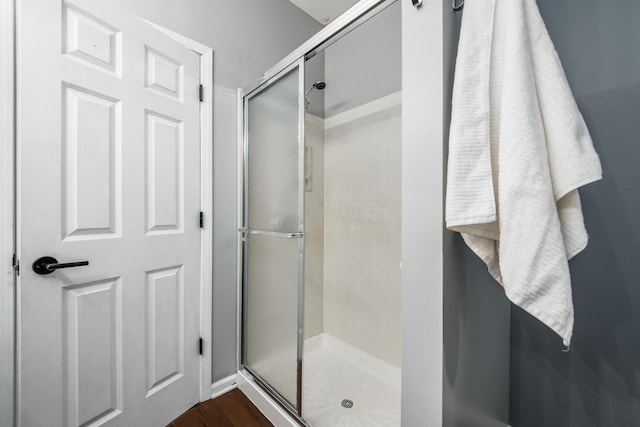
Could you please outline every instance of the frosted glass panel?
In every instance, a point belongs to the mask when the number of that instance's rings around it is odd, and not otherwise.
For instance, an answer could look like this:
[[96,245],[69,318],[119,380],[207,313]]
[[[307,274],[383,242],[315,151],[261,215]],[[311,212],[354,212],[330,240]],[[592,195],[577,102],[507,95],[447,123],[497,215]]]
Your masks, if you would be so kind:
[[299,69],[295,68],[262,92],[248,100],[248,190],[249,194],[248,205],[248,227],[254,229],[281,232],[299,232],[298,219],[298,164],[300,107],[299,102]]
[[248,235],[246,260],[248,264],[247,268],[245,304],[246,314],[246,341],[245,356],[247,365],[286,399],[293,407],[297,407],[297,344],[298,334],[297,330],[298,316],[298,251],[299,239],[289,239],[258,235]]

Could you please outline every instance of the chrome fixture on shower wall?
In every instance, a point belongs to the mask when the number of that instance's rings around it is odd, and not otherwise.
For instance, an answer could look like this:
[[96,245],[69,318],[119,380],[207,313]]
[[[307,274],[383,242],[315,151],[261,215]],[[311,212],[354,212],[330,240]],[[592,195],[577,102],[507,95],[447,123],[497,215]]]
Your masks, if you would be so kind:
[[310,93],[315,89],[319,90],[320,91],[324,90],[326,87],[326,83],[323,81],[317,81],[306,91],[304,95],[305,99],[305,110],[311,102],[307,95]]

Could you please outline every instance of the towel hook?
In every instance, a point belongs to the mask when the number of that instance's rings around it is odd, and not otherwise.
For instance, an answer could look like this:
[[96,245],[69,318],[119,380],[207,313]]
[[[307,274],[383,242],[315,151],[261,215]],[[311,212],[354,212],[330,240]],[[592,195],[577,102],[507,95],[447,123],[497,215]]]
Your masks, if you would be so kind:
[[453,10],[455,11],[459,11],[463,9],[465,0],[463,0],[458,4],[457,5],[456,0],[452,0],[453,4]]

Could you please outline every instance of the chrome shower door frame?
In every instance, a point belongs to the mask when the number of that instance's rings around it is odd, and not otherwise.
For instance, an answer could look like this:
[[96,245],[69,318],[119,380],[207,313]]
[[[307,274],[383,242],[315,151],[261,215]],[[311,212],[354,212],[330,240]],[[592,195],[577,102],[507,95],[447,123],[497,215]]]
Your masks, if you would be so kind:
[[[243,171],[242,226],[238,229],[242,236],[242,291],[241,342],[240,367],[245,370],[281,404],[289,411],[301,418],[302,414],[302,372],[304,301],[304,117],[305,111],[304,96],[305,58],[303,57],[280,71],[262,84],[243,96],[242,103],[242,143]],[[297,338],[297,361],[296,408],[285,399],[273,387],[248,365],[246,360],[247,318],[248,313],[247,304],[248,269],[247,256],[248,238],[250,234],[289,239],[298,239],[298,257]],[[249,101],[254,97],[260,94],[296,68],[298,69],[298,169],[297,174],[298,184],[297,188],[298,206],[298,232],[282,233],[249,229],[249,121],[250,117],[248,111]]]
[[[304,298],[304,137],[305,105],[304,101],[305,83],[304,65],[306,61],[324,50],[335,42],[397,1],[398,0],[362,0],[322,29],[281,61],[262,75],[255,83],[244,89],[238,89],[238,103],[239,179],[238,188],[240,192],[238,222],[239,220],[238,297],[238,370],[251,378],[296,419],[302,425],[309,425],[302,419],[302,386]],[[298,288],[297,403],[297,409],[290,404],[270,385],[250,368],[246,363],[246,358],[247,274],[247,236],[257,231],[248,229],[248,100],[260,93],[296,67],[300,68],[299,91],[299,132],[298,183],[299,237],[293,233],[280,237],[299,238],[298,255]]]

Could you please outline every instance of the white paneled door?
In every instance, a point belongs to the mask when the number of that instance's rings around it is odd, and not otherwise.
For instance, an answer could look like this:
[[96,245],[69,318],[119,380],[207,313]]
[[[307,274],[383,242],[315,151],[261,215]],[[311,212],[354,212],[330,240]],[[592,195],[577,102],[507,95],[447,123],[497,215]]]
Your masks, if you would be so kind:
[[[22,0],[18,2],[18,233],[20,266],[18,301],[19,374],[18,385],[19,422],[22,427],[95,426],[163,426],[199,400],[200,186],[199,57],[133,16],[115,9],[109,2],[85,0]],[[88,265],[54,269],[60,263],[88,261]]]

